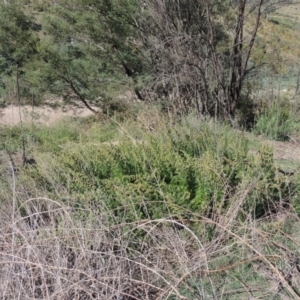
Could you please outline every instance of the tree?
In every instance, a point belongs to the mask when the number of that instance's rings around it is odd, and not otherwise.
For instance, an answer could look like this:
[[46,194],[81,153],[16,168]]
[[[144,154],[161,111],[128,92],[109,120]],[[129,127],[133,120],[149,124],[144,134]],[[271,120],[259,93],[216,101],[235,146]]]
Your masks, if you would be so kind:
[[9,3],[0,3],[0,55],[1,65],[0,74],[2,78],[3,85],[9,81],[5,79],[13,78],[13,82],[16,76],[15,72],[18,69],[20,75],[24,78],[27,71],[27,64],[39,58],[37,49],[39,42],[39,38],[35,30],[35,24],[32,19],[23,12],[22,7],[19,2],[10,1]]
[[142,8],[141,17],[136,19],[139,47],[139,51],[143,53],[143,64],[144,72],[148,74],[150,79],[143,92],[148,97],[162,100],[166,108],[175,110],[185,113],[192,109],[196,110],[199,114],[224,115],[224,109],[221,105],[227,96],[226,82],[230,65],[230,37],[228,33],[229,28],[225,26],[226,21],[233,18],[233,13],[231,7],[223,1],[208,1],[204,0],[196,1],[188,0],[170,1],[148,0]]
[[109,107],[112,97],[121,91],[130,88],[134,89],[138,98],[143,99],[138,89],[140,64],[138,62],[138,55],[134,55],[129,40],[133,35],[133,17],[136,13],[136,0],[108,1],[86,1],[79,0],[71,2],[62,0],[59,5],[50,11],[45,19],[44,26],[48,41],[41,50],[44,59],[49,68],[49,73],[56,73],[56,83],[60,82],[62,89],[67,97],[75,96],[81,100],[90,110],[94,111],[90,104],[96,104],[104,108]]
[[15,4],[3,5],[0,37],[3,41],[0,52],[3,56],[1,62],[14,64],[18,59],[18,65],[26,66],[26,74],[35,74],[34,70],[39,69],[39,76],[27,76],[28,85],[41,91],[62,94],[67,98],[76,98],[83,102],[86,107],[95,112],[92,104],[106,108],[112,105],[111,101],[114,96],[129,89],[134,90],[138,100],[155,101],[161,103],[163,107],[185,113],[193,109],[199,114],[209,115],[232,120],[243,96],[243,85],[248,75],[258,67],[250,60],[260,24],[262,13],[289,2],[282,0],[196,0],[102,0],[62,0],[47,12],[43,24],[44,36],[40,42],[34,31],[34,22],[21,11]]

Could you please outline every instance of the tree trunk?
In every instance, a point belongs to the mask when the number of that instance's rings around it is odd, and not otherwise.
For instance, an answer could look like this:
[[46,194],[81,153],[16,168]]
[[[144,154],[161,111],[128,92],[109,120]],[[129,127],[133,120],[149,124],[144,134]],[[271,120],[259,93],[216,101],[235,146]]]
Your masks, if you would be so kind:
[[246,0],[239,0],[238,5],[238,13],[233,47],[232,49],[231,64],[231,68],[230,81],[228,89],[228,95],[227,112],[230,117],[234,117],[235,111],[239,103],[240,99],[243,82],[247,73],[247,69],[248,63],[254,43],[256,38],[261,16],[262,14],[261,10],[264,0],[260,0],[253,9],[257,8],[257,12],[255,18],[255,23],[253,31],[252,31],[249,43],[245,46],[244,38],[243,34],[245,17]]

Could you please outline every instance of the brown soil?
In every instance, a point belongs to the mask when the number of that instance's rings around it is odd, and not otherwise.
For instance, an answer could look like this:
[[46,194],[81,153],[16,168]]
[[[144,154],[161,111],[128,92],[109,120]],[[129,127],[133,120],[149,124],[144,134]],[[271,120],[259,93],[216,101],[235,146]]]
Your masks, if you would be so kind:
[[38,124],[51,125],[55,123],[61,119],[65,117],[83,117],[93,115],[93,113],[85,108],[73,106],[53,108],[49,106],[33,107],[27,105],[20,107],[15,106],[11,105],[0,110],[0,125],[5,125],[12,126],[16,125],[20,123],[20,115],[23,123],[29,124],[32,123]]
[[283,160],[294,161],[300,163],[300,144],[295,142],[283,142],[267,140],[266,143],[273,147],[275,152],[274,153],[275,158]]
[[[290,171],[293,172],[300,170],[300,142],[296,139],[291,139],[291,141],[284,142],[269,140],[262,136],[255,136],[251,134],[246,133],[249,139],[256,140],[262,144],[266,144],[274,149],[274,159],[276,164],[279,168],[288,172]],[[257,151],[252,151],[255,152]]]

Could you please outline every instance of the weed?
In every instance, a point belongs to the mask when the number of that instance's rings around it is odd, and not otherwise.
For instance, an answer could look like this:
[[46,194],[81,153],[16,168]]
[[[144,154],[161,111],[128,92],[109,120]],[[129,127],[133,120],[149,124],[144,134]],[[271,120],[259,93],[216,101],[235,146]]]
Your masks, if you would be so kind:
[[[58,127],[45,133],[44,128],[34,134],[39,137],[38,144],[39,153],[36,154],[37,166],[30,174],[35,182],[39,182],[48,187],[51,197],[57,193],[57,186],[67,186],[73,198],[95,201],[93,205],[97,206],[97,200],[92,195],[101,191],[107,199],[107,206],[117,214],[125,213],[127,221],[132,221],[138,215],[142,218],[162,218],[170,214],[179,218],[185,218],[188,211],[194,211],[206,215],[213,214],[221,214],[229,205],[229,199],[245,182],[249,182],[255,178],[259,178],[259,182],[244,204],[247,211],[253,211],[253,215],[260,216],[275,208],[281,196],[275,197],[276,193],[284,196],[287,192],[277,180],[274,163],[269,157],[273,155],[270,149],[261,149],[255,159],[248,155],[249,145],[246,137],[241,137],[239,133],[218,124],[199,120],[191,116],[186,119],[182,119],[181,124],[161,126],[154,134],[146,130],[140,130],[140,140],[133,139],[129,131],[123,128],[124,136],[116,143],[100,143],[102,129],[96,129],[93,124],[90,130],[92,137],[86,132],[79,139],[79,133],[66,128]],[[107,125],[110,131],[109,136],[116,136],[111,126]],[[95,137],[95,131],[100,135]]]
[[293,117],[290,111],[285,102],[280,102],[273,104],[264,111],[258,118],[254,129],[255,133],[263,135],[271,139],[282,141],[288,140],[293,131],[294,122]]

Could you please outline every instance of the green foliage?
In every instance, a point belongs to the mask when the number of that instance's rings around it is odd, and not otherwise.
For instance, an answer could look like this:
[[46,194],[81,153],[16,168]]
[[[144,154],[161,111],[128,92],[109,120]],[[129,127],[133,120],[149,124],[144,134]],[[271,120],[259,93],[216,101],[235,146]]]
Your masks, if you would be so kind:
[[2,2],[0,5],[0,55],[5,58],[7,65],[7,69],[11,65],[13,66],[17,64],[21,67],[31,56],[36,54],[36,47],[39,39],[33,30],[33,23],[31,18],[26,15],[19,5],[18,5],[13,1],[8,4]]
[[[20,151],[21,147],[21,137],[22,135],[20,126],[16,126],[12,127],[6,127],[0,128],[0,136],[1,140],[0,147],[0,151],[2,151],[7,150],[11,152],[15,152]],[[28,127],[23,130],[23,135],[26,147],[32,148],[31,147],[31,131]]]
[[40,46],[40,38],[38,32],[39,24],[35,23],[35,20],[32,15],[27,15],[21,2],[17,1],[10,1],[6,4],[2,2],[0,5],[0,67],[1,89],[0,87],[1,96],[5,97],[10,91],[15,90],[16,80],[16,70],[18,66],[19,85],[21,97],[25,98],[40,97],[45,93],[45,89],[39,88],[40,79],[37,83],[37,78],[42,77],[43,71],[43,63],[38,50]]
[[[238,108],[242,116],[244,126],[253,125],[253,114],[248,112],[252,107],[252,102],[246,95],[245,85],[238,87],[234,79],[237,74],[242,74],[241,83],[247,70],[232,70],[232,66],[242,66],[246,68],[247,62],[242,62],[247,51],[247,46],[232,50],[232,34],[236,27],[237,4],[230,6],[227,2],[215,0],[210,2],[185,0],[163,2],[156,0],[114,0],[102,1],[64,0],[51,6],[51,2],[29,1],[25,0],[21,3],[11,0],[7,5],[1,2],[0,17],[0,91],[7,92],[14,90],[17,64],[19,68],[21,97],[33,100],[39,104],[44,95],[53,94],[63,96],[65,100],[80,100],[86,104],[92,104],[109,113],[124,109],[118,96],[129,90],[141,100],[155,100],[167,110],[179,109],[181,113],[188,113],[193,109],[200,114],[211,115],[227,118],[225,111]],[[268,46],[265,40],[259,36],[255,44],[256,50],[250,49],[252,67],[267,63]],[[245,18],[245,28],[249,29],[253,18]],[[220,103],[236,103],[226,108]],[[240,63],[230,61],[236,57],[241,59]],[[231,55],[232,51],[242,51],[239,55]],[[244,21],[240,25],[243,32]]]
[[79,132],[75,126],[66,126],[66,120],[51,128],[45,127],[47,126],[43,126],[38,130],[34,130],[32,136],[34,142],[38,144],[41,148],[46,150],[50,152],[55,152],[64,144],[71,141],[76,142],[79,140],[80,136]]
[[288,140],[293,130],[294,122],[290,109],[287,104],[283,101],[278,101],[277,103],[273,103],[270,107],[267,107],[263,113],[258,116],[254,130],[256,134],[261,134],[271,139],[282,141]]
[[[191,212],[207,215],[212,211],[222,215],[231,205],[231,197],[246,186],[251,184],[254,177],[257,182],[251,189],[243,205],[245,210],[251,212],[255,216],[263,215],[275,207],[288,191],[283,182],[278,179],[270,149],[262,148],[254,159],[248,155],[248,140],[226,127],[189,117],[175,126],[166,125],[154,134],[140,131],[140,139],[136,140],[128,137],[122,137],[117,141],[100,143],[110,137],[117,136],[111,124],[99,131],[93,126],[87,131],[84,126],[79,131],[63,125],[50,130],[42,129],[34,132],[33,137],[40,152],[36,157],[37,163],[36,169],[28,171],[37,183],[47,188],[53,197],[58,191],[52,187],[59,185],[63,192],[66,188],[77,203],[89,203],[97,207],[99,204],[96,198],[100,195],[105,195],[107,207],[118,216],[122,215],[127,221],[148,218],[152,219],[173,216],[180,218],[187,218]],[[107,135],[108,129],[112,132]]]
[[300,192],[300,176],[298,172],[295,174],[295,178],[293,178],[293,180],[291,184],[293,188],[294,193],[293,193],[291,201],[293,209],[294,209],[298,216],[300,216],[300,196],[299,198]]
[[[73,1],[71,7],[68,1],[63,1],[44,16],[43,27],[47,37],[39,50],[45,62],[45,67],[41,83],[47,84],[49,91],[56,94],[64,94],[66,99],[73,98],[84,100],[91,104],[97,105],[106,110],[111,107],[110,101],[123,91],[133,87],[134,82],[139,83],[138,77],[133,83],[131,77],[138,71],[142,76],[140,68],[141,64],[137,62],[137,56],[128,42],[134,33],[132,24],[135,17],[137,8],[136,1],[90,1],[89,5],[92,9],[86,10],[86,4],[83,0]],[[125,74],[124,63],[130,70],[130,74]]]
[[253,208],[256,216],[262,216],[269,213],[270,214],[277,210],[278,204],[289,200],[291,189],[289,182],[283,177],[278,175],[278,172],[275,166],[274,159],[273,149],[265,145],[259,149],[257,154],[250,160],[248,172],[249,178],[255,178],[255,189],[252,190],[249,195],[248,205],[248,209],[250,212]]

